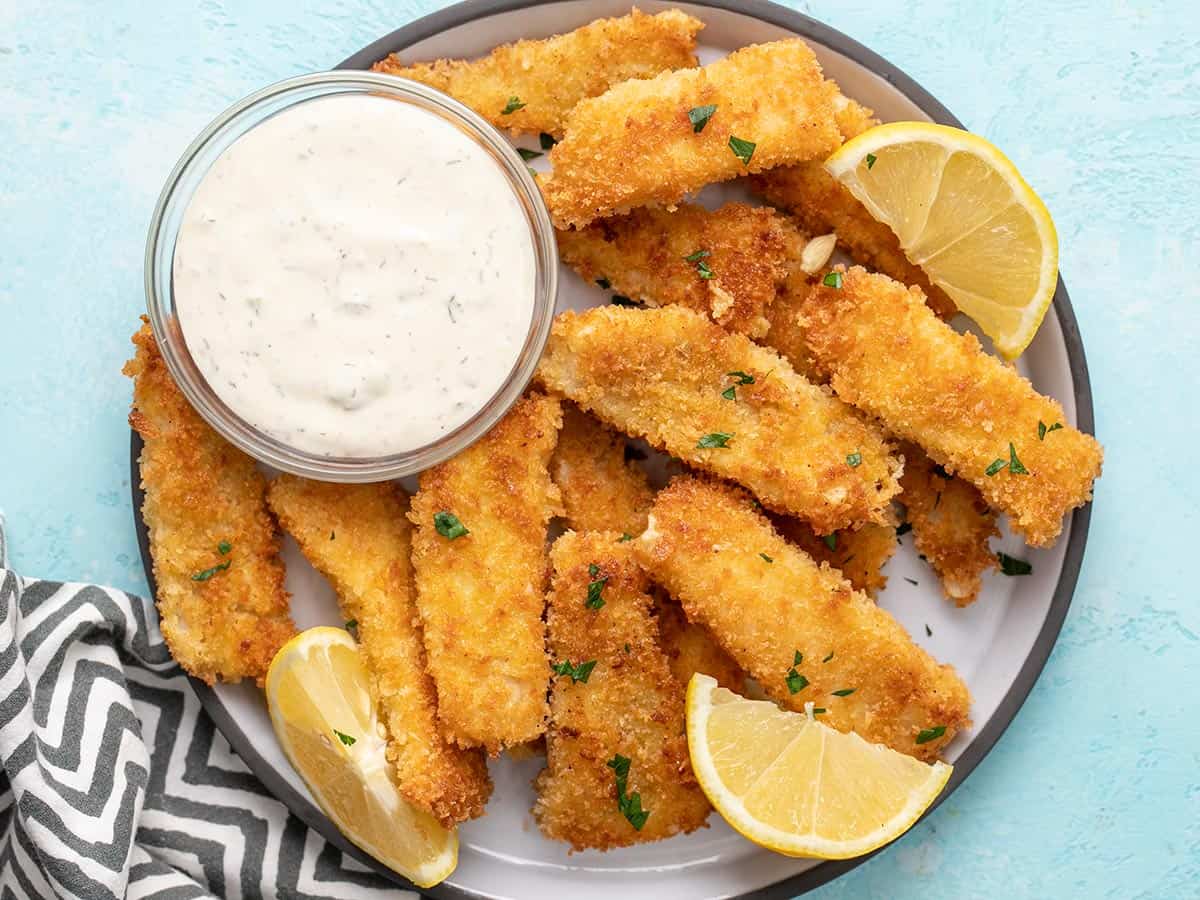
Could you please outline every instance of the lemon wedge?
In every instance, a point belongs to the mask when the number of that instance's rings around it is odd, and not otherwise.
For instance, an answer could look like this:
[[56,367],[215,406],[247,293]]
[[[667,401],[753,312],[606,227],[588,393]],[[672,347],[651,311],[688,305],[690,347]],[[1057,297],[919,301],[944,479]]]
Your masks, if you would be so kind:
[[732,827],[752,842],[784,855],[838,860],[865,854],[903,834],[942,791],[953,769],[940,761],[930,765],[881,745],[868,743],[856,734],[839,732],[820,723],[813,715],[785,711],[767,701],[748,700],[722,687],[709,675],[695,674],[687,689],[687,733],[693,771],[710,802]]
[[383,737],[372,703],[367,675],[355,641],[342,628],[318,627],[306,630],[284,645],[272,660],[266,679],[266,694],[272,725],[287,757],[308,786],[318,804],[350,841],[421,888],[434,886],[450,875],[457,865],[458,835],[403,799],[390,776]]
[[898,122],[877,126],[847,142],[826,161],[825,169],[842,184],[879,220],[891,226],[907,256],[953,299],[960,310],[975,320],[1005,358],[1016,359],[1032,340],[1052,300],[1057,283],[1058,245],[1056,230],[1048,210],[1011,161],[987,140],[954,127],[919,122]]

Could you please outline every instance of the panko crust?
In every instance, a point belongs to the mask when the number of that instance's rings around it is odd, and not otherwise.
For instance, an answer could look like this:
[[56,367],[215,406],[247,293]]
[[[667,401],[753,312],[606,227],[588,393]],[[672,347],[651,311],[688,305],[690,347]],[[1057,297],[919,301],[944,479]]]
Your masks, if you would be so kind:
[[[446,93],[475,111],[495,126],[516,134],[544,132],[561,137],[568,115],[581,100],[595,96],[626,80],[648,78],[665,71],[696,66],[696,37],[704,23],[676,9],[649,16],[634,8],[628,15],[594,21],[575,30],[543,40],[522,40],[495,48],[489,55],[473,60],[447,59],[405,65],[396,53],[371,66],[376,71],[424,83]],[[526,105],[506,115],[503,111],[514,96]]]
[[[564,137],[549,154],[553,172],[541,185],[556,227],[583,227],[594,220],[653,204],[671,206],[706,185],[792,163],[825,157],[841,143],[833,102],[837,87],[824,79],[813,51],[800,39],[747,46],[703,68],[665,72],[650,79],[621,82],[600,96],[578,103],[568,120]],[[688,116],[690,109],[709,105],[718,108],[698,134]],[[756,144],[748,164],[733,154],[730,137]]]
[[[144,499],[142,514],[148,531],[162,632],[175,659],[190,674],[210,684],[252,678],[261,683],[277,650],[295,634],[284,579],[277,528],[264,503],[265,481],[253,460],[220,437],[193,409],[172,379],[145,316],[132,339],[137,351],[122,371],[134,380],[133,405],[128,421],[145,442],[139,460]],[[229,544],[228,554],[219,550],[223,543]]]
[[[874,599],[886,586],[888,578],[881,570],[897,550],[896,531],[892,525],[867,524],[856,530],[846,529],[834,532],[832,537],[818,535],[808,523],[795,517],[774,516],[770,519],[777,531],[819,563],[825,563],[840,572],[853,587]],[[900,483],[905,484],[903,474]]]
[[492,786],[482,751],[462,749],[447,742],[438,729],[436,691],[428,673],[412,578],[411,527],[407,519],[408,497],[392,483],[346,484],[319,482],[284,474],[273,480],[268,489],[269,504],[285,529],[295,538],[306,558],[331,582],[337,593],[341,614],[350,623],[366,664],[376,708],[387,732],[386,754],[402,796],[449,827],[483,814]]
[[[820,564],[779,535],[743,491],[731,486],[684,475],[658,494],[646,532],[633,544],[637,557],[653,579],[681,601],[690,620],[703,623],[737,662],[776,701],[797,712],[808,702],[825,709],[822,722],[924,760],[933,760],[957,732],[969,724],[970,694],[952,666],[940,664],[914,643],[899,623],[825,564]],[[808,684],[792,694],[786,681],[791,670],[807,679]],[[917,744],[920,731],[944,726],[943,736]],[[834,691],[853,690],[848,696],[835,696]]]
[[700,673],[715,678],[719,685],[737,693],[744,693],[746,675],[729,654],[725,652],[705,627],[688,621],[682,606],[660,591],[657,607],[657,617],[661,646],[676,679],[686,688],[693,675]]
[[[674,212],[647,207],[616,218],[604,219],[582,228],[557,231],[560,257],[586,280],[607,279],[615,291],[652,306],[681,305],[701,313],[727,329],[756,338],[765,334],[769,324],[765,314],[788,270],[788,238],[779,216],[772,210],[731,201],[713,212],[694,204],[681,204]],[[713,275],[706,279],[698,267],[702,263]],[[708,255],[689,261],[687,257],[702,252]]]
[[[730,334],[691,310],[675,306],[644,310],[609,306],[578,313],[568,311],[557,317],[538,373],[544,383],[626,434],[634,435],[696,467],[743,484],[771,509],[805,517],[823,532],[871,521],[890,521],[890,499],[898,492],[899,463],[879,431],[827,391],[801,378],[780,356],[740,335]],[[698,448],[701,437],[719,433],[732,435],[726,447]],[[755,383],[742,385],[732,372],[746,373]],[[849,460],[856,452],[860,458],[857,467]],[[722,395],[733,386],[734,400]]]
[[[684,689],[674,676],[661,649],[646,576],[633,557],[630,542],[621,542],[617,532],[564,533],[550,551],[555,576],[548,600],[548,638],[554,662],[596,663],[585,683],[565,675],[555,675],[551,696],[551,720],[547,735],[547,768],[537,777],[534,816],[546,837],[567,842],[575,849],[607,849],[658,840],[704,826],[710,808],[691,771],[684,722]],[[618,754],[630,758],[627,793],[638,793],[648,816],[642,828],[637,831],[618,808],[614,771],[606,764]],[[586,605],[589,583],[606,578],[601,594],[603,605],[596,610]]]
[[[548,521],[562,510],[558,491],[549,478],[549,463],[562,419],[559,400],[533,391],[520,400],[488,434],[462,453],[421,473],[409,518],[415,526],[412,555],[429,669],[437,688],[440,725],[446,737],[462,746],[483,746],[493,756],[503,747],[532,741],[543,733],[547,711],[546,693],[549,676],[543,619],[548,568],[546,541]],[[440,512],[453,513],[471,533],[453,540],[436,531],[435,515]]]
[[[841,290],[815,284],[801,307],[810,351],[830,377],[837,395],[880,420],[892,433],[921,447],[936,463],[976,486],[989,506],[1007,514],[1014,529],[1032,546],[1049,547],[1061,532],[1065,514],[1091,500],[1093,483],[1100,473],[1104,451],[1095,439],[1070,425],[1059,402],[1042,395],[1013,368],[983,351],[974,335],[957,333],[927,308],[921,291],[857,267],[844,272]],[[987,476],[990,465],[1010,460],[1010,444],[1029,474],[1014,473],[1006,467]],[[1048,428],[1063,425],[1039,437],[1039,421]]]

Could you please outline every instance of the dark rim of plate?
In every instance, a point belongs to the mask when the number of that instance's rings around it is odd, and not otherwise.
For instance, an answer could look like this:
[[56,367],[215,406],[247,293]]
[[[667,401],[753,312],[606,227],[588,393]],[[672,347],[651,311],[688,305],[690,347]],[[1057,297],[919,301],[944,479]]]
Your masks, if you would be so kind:
[[[949,784],[925,815],[937,808],[976,768],[1014,719],[1037,680],[1055,644],[1069,608],[1082,563],[1093,505],[1088,504],[1074,512],[1063,564],[1050,607],[1035,642],[1002,701],[956,763]],[[783,28],[841,54],[888,81],[936,122],[962,128],[962,123],[942,104],[897,67],[849,37],[809,17],[766,0],[686,0],[679,5],[724,9]],[[200,680],[189,679],[203,707],[235,751],[272,794],[309,826],[342,850],[375,871],[410,889],[413,885],[346,840],[320,809],[300,793],[256,751],[252,741],[236,722],[214,689]],[[553,0],[467,0],[419,19],[370,44],[339,64],[337,69],[367,69],[379,59],[447,30],[493,15],[547,5]],[[1073,383],[1077,425],[1083,432],[1094,433],[1093,399],[1083,343],[1064,282],[1060,277],[1052,304],[1061,327]],[[740,895],[773,900],[797,896],[835,879],[884,850],[886,846],[863,857],[841,861],[828,861],[770,886]],[[141,514],[143,498],[138,461],[143,442],[135,431],[131,436],[132,495],[135,523],[144,570],[153,594],[155,587],[146,526]],[[424,895],[439,900],[485,899],[489,896],[447,885],[425,890]]]

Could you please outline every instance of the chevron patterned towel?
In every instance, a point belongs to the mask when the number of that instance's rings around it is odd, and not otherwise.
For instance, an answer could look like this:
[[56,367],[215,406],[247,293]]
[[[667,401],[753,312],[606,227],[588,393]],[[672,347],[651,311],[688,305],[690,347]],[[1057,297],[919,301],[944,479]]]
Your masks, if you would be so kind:
[[25,579],[8,569],[4,523],[0,517],[0,833],[0,896],[46,900],[54,898],[188,900],[192,898],[345,898],[349,900],[403,900],[417,895],[394,888],[310,830],[262,787],[213,726],[165,646],[152,602],[111,588]]

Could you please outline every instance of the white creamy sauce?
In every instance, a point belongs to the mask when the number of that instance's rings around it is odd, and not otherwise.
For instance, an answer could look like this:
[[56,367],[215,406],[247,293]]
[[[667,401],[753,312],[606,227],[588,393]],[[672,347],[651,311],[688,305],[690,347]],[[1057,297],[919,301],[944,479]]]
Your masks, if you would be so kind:
[[427,445],[467,421],[498,391],[512,370],[530,327],[535,293],[535,251],[527,219],[499,164],[470,137],[433,113],[400,101],[368,96],[333,96],[308,101],[280,112],[242,136],[217,159],[189,203],[175,249],[173,272],[176,307],[186,344],[209,385],[239,417],[293,448],[319,455],[364,458],[394,454]]

